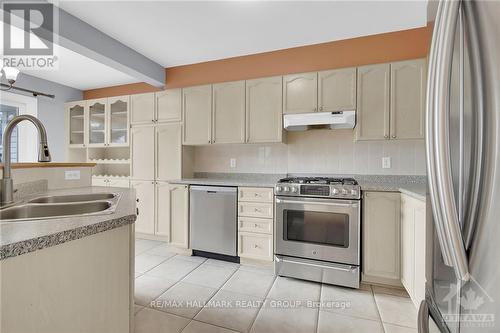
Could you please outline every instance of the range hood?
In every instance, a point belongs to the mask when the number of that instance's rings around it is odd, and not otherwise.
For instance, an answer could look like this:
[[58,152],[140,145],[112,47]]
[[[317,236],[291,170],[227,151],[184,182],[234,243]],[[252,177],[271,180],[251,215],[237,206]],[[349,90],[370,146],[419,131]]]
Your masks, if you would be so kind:
[[284,122],[284,128],[289,131],[304,131],[310,129],[320,128],[335,129],[353,129],[355,126],[355,111],[350,111],[324,112],[320,112],[297,114],[287,114],[283,116]]

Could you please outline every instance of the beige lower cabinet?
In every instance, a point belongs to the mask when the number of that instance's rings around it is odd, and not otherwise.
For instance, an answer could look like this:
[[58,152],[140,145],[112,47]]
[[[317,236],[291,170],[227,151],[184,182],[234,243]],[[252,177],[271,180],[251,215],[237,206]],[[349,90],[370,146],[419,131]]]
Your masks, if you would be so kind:
[[143,181],[131,180],[131,188],[134,188],[136,191],[138,213],[137,218],[135,225],[135,229],[137,233],[150,234],[154,234],[155,230],[155,181]]
[[158,181],[155,185],[155,213],[156,217],[155,230],[155,235],[165,237],[168,241],[170,237],[170,205],[166,203],[168,203],[170,199],[169,190],[170,192],[170,183]]
[[169,206],[170,228],[170,244],[177,247],[187,249],[189,246],[189,189],[188,185],[180,184],[169,184],[168,193],[168,199],[165,204]]
[[363,199],[363,216],[362,220],[363,240],[363,265],[362,280],[366,282],[384,284],[395,286],[401,286],[400,253],[400,211],[401,207],[400,200],[400,193],[390,192],[373,192],[364,192]]
[[425,274],[426,268],[426,221],[425,202],[406,195],[402,193],[401,200],[401,281],[416,306],[422,301],[425,297],[425,286],[426,278]]
[[269,261],[273,261],[274,241],[273,231],[274,229],[273,188],[239,187],[238,190],[238,257],[256,260]]

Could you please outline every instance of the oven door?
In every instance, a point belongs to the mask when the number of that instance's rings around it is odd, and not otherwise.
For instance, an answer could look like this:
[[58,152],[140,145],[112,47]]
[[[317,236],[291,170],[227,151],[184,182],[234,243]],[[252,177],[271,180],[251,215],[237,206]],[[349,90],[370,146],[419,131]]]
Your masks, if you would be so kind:
[[275,230],[276,250],[277,254],[355,265],[359,265],[360,259],[359,245],[360,241],[360,200],[345,200],[276,196],[276,221]]

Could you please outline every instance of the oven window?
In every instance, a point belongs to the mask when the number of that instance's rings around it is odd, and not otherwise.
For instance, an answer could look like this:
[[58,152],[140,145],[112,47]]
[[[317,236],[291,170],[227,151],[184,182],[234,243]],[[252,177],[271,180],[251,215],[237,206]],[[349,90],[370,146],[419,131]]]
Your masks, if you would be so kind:
[[284,240],[296,241],[334,246],[346,248],[349,246],[349,214],[327,212],[303,211],[295,210],[283,210],[284,222]]

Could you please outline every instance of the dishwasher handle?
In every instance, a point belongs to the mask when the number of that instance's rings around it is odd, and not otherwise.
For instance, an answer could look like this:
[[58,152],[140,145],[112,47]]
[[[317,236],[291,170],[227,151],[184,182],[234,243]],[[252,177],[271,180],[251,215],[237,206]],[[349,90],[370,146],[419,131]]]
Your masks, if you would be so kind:
[[190,186],[190,191],[195,192],[205,192],[209,194],[226,193],[236,193],[237,191],[237,187],[232,187],[212,186]]

